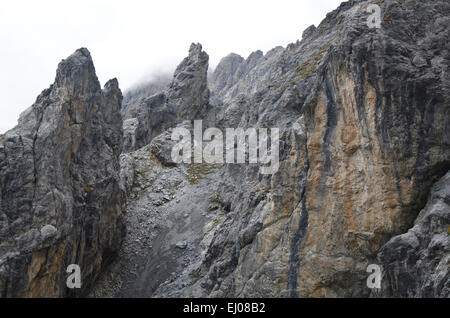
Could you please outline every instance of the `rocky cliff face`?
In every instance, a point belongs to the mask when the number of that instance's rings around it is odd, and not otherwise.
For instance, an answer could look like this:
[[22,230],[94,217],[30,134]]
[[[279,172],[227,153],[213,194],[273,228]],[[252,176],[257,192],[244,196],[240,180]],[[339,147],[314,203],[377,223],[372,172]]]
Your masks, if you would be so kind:
[[406,233],[393,238],[378,252],[378,259],[384,268],[383,286],[379,294],[383,296],[406,297],[422,297],[431,298],[435,297],[450,298],[450,292],[450,202],[450,171],[437,183],[433,187],[426,206],[420,213],[413,227]]
[[262,51],[256,51],[250,54],[246,60],[235,54],[231,54],[221,60],[216,69],[210,78],[210,85],[212,93],[211,102],[215,105],[222,106],[229,103],[238,96],[251,96],[266,85],[267,81],[274,79],[279,75],[279,70],[276,65],[281,53],[284,51],[282,47],[277,47],[267,52],[264,56]]
[[192,44],[189,50],[189,56],[185,58],[175,71],[173,79],[167,90],[156,94],[147,98],[142,101],[128,107],[124,114],[124,152],[129,152],[140,148],[150,143],[151,140],[165,130],[184,120],[192,120],[206,117],[209,109],[209,90],[207,84],[207,74],[209,57],[202,49],[201,44]]
[[[173,297],[388,297],[450,297],[449,255],[450,83],[450,54],[447,43],[450,33],[449,1],[387,0],[377,2],[381,9],[381,28],[368,27],[370,0],[345,1],[318,26],[305,29],[302,40],[267,52],[256,51],[246,59],[234,54],[225,57],[211,76],[207,79],[208,57],[199,44],[192,44],[187,58],[179,65],[168,88],[133,104],[124,110],[124,152],[120,158],[120,185],[118,159],[121,148],[120,92],[114,80],[101,92],[88,53],[83,49],[61,64],[55,84],[38,98],[37,103],[23,115],[17,128],[5,134],[0,152],[1,201],[0,225],[0,288],[4,295],[43,295],[43,286],[52,286],[52,295],[64,295],[61,269],[69,263],[84,262],[84,279],[93,282],[108,256],[118,250],[118,256],[91,291],[90,296]],[[280,128],[279,171],[263,176],[257,164],[175,164],[171,158],[171,133],[176,126],[192,130],[192,119],[204,119],[204,125],[220,128]],[[367,288],[368,264],[378,264],[382,269],[381,290]],[[127,192],[124,244],[120,247],[120,188]]]
[[[199,183],[198,191],[211,206],[197,206],[195,212],[211,218],[202,228],[196,220],[196,238],[179,250],[171,238],[177,237],[170,227],[152,217],[155,226],[165,230],[148,241],[156,255],[165,255],[164,283],[151,277],[157,265],[149,264],[136,268],[136,278],[128,278],[128,286],[146,276],[152,288],[138,295],[154,296],[259,297],[365,297],[375,294],[366,285],[368,264],[379,264],[385,268],[382,290],[376,296],[448,296],[448,234],[444,230],[448,214],[448,206],[438,202],[435,194],[417,220],[418,214],[424,207],[431,188],[450,168],[450,103],[449,71],[450,55],[447,43],[450,30],[449,3],[445,1],[386,0],[377,2],[381,8],[381,28],[367,27],[369,1],[348,1],[330,13],[319,26],[307,28],[301,42],[289,44],[286,48],[276,48],[265,55],[256,51],[246,60],[234,54],[224,58],[210,78],[211,102],[215,111],[215,125],[220,128],[280,127],[280,169],[273,175],[263,176],[256,165],[226,165],[222,167],[202,167],[200,181],[214,174],[214,182]],[[173,204],[186,200],[176,186],[172,196],[158,203],[171,220],[179,220],[179,213],[195,213],[182,203],[173,210]],[[190,165],[166,166],[168,175],[179,176],[180,186],[189,181]],[[133,195],[137,198],[151,198],[154,188],[138,182]],[[200,83],[188,85],[206,102],[203,76]],[[136,225],[132,218],[141,213],[134,204],[128,219],[130,229]],[[171,116],[172,126],[196,116]],[[185,108],[184,95],[173,103],[172,109]],[[140,164],[135,164],[134,176],[149,172]],[[129,160],[143,160],[139,149]],[[409,233],[394,239],[412,227],[416,219],[416,225]],[[188,112],[201,116],[196,106]],[[106,283],[101,291],[112,294]],[[167,137],[147,138],[144,143]],[[157,146],[159,152],[168,150]]]
[[[228,218],[210,246],[202,269],[204,278],[188,291],[194,295],[227,296],[367,296],[370,292],[365,282],[367,264],[376,263],[377,252],[389,238],[408,229],[425,203],[431,185],[449,169],[449,98],[448,71],[449,53],[445,43],[449,33],[448,3],[441,1],[422,3],[415,1],[384,1],[381,5],[383,21],[380,29],[369,29],[366,25],[368,1],[346,2],[331,14],[302,42],[288,46],[271,70],[271,78],[258,85],[267,87],[241,101],[241,126],[282,127],[280,172],[267,179],[259,180],[254,170],[239,166],[227,166],[223,186],[219,190],[220,200],[231,209]],[[253,87],[244,77],[240,86]]]
[[[86,294],[102,268],[110,262],[120,246],[123,229],[121,214],[124,197],[119,185],[119,157],[122,147],[122,119],[120,113],[122,94],[115,79],[108,82],[102,90],[98,81],[90,54],[87,49],[80,49],[59,64],[55,82],[38,97],[35,104],[21,115],[18,125],[3,136],[0,149],[0,296],[5,297],[55,297]],[[68,264],[79,264],[82,274],[82,289],[70,291],[66,286]]]

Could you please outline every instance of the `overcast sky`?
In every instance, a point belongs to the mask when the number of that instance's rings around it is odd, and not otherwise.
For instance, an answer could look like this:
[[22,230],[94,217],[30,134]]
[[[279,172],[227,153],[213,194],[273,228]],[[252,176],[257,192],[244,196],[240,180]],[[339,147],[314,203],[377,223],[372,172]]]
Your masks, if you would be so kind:
[[210,57],[210,67],[215,67],[221,58],[232,51],[246,58],[251,52],[259,49],[264,52],[278,45],[284,46],[301,38],[302,31],[311,24],[318,25],[328,12],[336,8],[342,0],[202,0],[118,1],[112,0],[98,1],[92,0],[60,1],[42,0],[36,1],[0,0],[0,134],[14,127],[21,112],[33,104],[38,94],[53,82],[58,62],[81,47],[87,47],[91,52],[99,79],[102,85],[109,79],[117,77],[123,91],[141,81],[145,81],[154,73],[172,70],[186,55],[191,42],[200,42]]

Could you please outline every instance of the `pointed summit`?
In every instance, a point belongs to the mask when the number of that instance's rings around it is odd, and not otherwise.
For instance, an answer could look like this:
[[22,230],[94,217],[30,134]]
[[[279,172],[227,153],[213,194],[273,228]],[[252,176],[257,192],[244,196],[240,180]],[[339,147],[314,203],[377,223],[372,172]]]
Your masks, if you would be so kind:
[[[120,156],[123,138],[122,121],[120,112],[122,97],[117,80],[113,79],[107,83],[102,94],[90,53],[87,49],[80,49],[66,59],[59,63],[55,83],[41,93],[34,104],[23,112],[16,127],[6,133],[0,153],[0,294],[4,297],[58,297],[86,295],[94,278],[98,276],[110,260],[105,260],[105,255],[112,255],[118,251],[124,233],[121,215],[124,198],[119,185]],[[66,289],[65,278],[62,274],[75,259],[81,259],[83,265],[81,290]],[[33,260],[39,251],[59,251],[58,255],[46,252],[39,256],[40,262],[35,269]],[[16,282],[10,284],[12,276]]]
[[192,43],[189,50],[189,54],[190,56],[194,55],[198,55],[202,53],[202,45],[199,43]]
[[203,51],[202,45],[193,43],[189,49],[189,55],[179,64],[174,73],[172,81],[167,90],[144,99],[138,104],[127,109],[126,119],[124,127],[124,152],[132,151],[140,148],[150,143],[152,139],[165,130],[178,124],[185,120],[193,120],[199,118],[204,118],[209,109],[209,99],[210,93],[207,83],[207,74],[209,62],[209,57],[207,53]]
[[64,87],[68,89],[71,95],[84,94],[88,94],[98,92],[101,88],[100,84],[96,75],[95,69],[90,52],[85,48],[80,48],[67,58],[63,60],[59,63],[56,75],[55,84],[58,87]]
[[209,57],[207,53],[202,50],[202,45],[198,43],[196,44],[192,43],[189,50],[189,56],[184,59],[179,65],[175,71],[173,80],[168,91],[169,108],[180,118],[187,119],[194,119],[209,103],[209,96],[210,94],[207,83],[207,74],[209,63]]
[[241,75],[242,71],[241,67],[245,60],[244,58],[239,55],[234,53],[230,53],[230,54],[223,58],[221,60],[210,77],[209,85],[211,92],[211,100],[213,104],[217,105],[221,105],[222,103],[218,97],[225,90],[233,86],[239,79]]
[[195,73],[201,75],[206,74],[208,68],[209,62],[209,55],[202,49],[202,45],[199,43],[192,43],[189,49],[189,54],[178,66],[175,71],[174,76],[174,81],[177,81],[177,76],[183,73]]

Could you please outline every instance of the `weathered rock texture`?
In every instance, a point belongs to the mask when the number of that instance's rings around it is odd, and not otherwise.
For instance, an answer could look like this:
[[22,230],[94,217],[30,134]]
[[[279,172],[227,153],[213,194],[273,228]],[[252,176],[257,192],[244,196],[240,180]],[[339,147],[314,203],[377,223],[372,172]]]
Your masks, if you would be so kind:
[[174,126],[183,120],[192,120],[206,117],[209,109],[209,90],[207,84],[207,74],[209,57],[202,49],[201,44],[192,44],[189,50],[189,56],[185,58],[175,71],[173,79],[167,90],[156,94],[147,98],[142,101],[128,107],[124,114],[124,152],[129,152],[140,148],[150,143],[151,140],[165,130]]
[[[198,296],[246,296],[337,297],[368,296],[370,292],[366,285],[367,265],[376,262],[377,253],[390,238],[409,229],[424,205],[431,186],[450,169],[450,97],[448,69],[450,58],[447,42],[450,30],[449,3],[445,1],[381,1],[382,24],[380,29],[370,29],[366,26],[368,1],[349,1],[333,12],[303,42],[289,45],[271,67],[270,76],[258,83],[257,93],[249,94],[239,102],[240,116],[239,125],[243,127],[280,127],[282,131],[280,152],[281,164],[279,172],[268,178],[258,176],[257,169],[240,165],[231,165],[226,168],[223,183],[218,192],[219,200],[231,210],[208,249],[199,282],[186,289],[186,294]],[[238,85],[247,92],[255,84],[245,76]],[[426,61],[425,65],[416,65],[417,55]],[[229,122],[230,116],[224,116],[224,125]],[[251,72],[258,73],[258,65]],[[262,63],[262,71],[268,67]]]
[[407,297],[441,297],[450,298],[450,176],[450,171],[444,178],[434,185],[426,206],[419,215],[413,228],[406,233],[391,239],[379,252],[378,258],[384,269],[384,273],[382,289],[379,295],[384,296]]
[[199,277],[195,272],[201,264],[205,252],[216,230],[225,217],[225,212],[220,204],[214,201],[213,195],[217,189],[220,178],[217,167],[206,165],[174,165],[163,158],[170,157],[170,147],[164,145],[173,145],[170,139],[171,129],[156,138],[148,145],[136,151],[121,155],[121,170],[123,186],[127,190],[128,198],[125,216],[127,231],[118,259],[102,277],[91,293],[91,297],[182,297],[185,287],[196,282]]
[[[256,165],[226,165],[217,172],[218,183],[211,184],[214,200],[221,208],[221,216],[214,224],[214,232],[203,232],[209,243],[201,246],[193,242],[197,260],[181,266],[191,271],[189,280],[182,271],[175,270],[170,281],[144,295],[159,296],[171,294],[162,292],[171,286],[178,296],[237,297],[364,297],[372,294],[366,283],[368,265],[385,261],[387,270],[382,295],[447,296],[447,290],[440,285],[449,276],[445,253],[432,253],[435,244],[448,246],[448,239],[439,227],[437,238],[424,238],[414,250],[421,263],[393,261],[398,240],[384,245],[393,237],[409,230],[425,205],[430,189],[450,168],[450,55],[447,42],[450,34],[449,1],[386,0],[377,2],[381,8],[381,28],[369,28],[367,7],[372,1],[351,1],[343,3],[316,28],[309,27],[302,41],[265,53],[255,52],[246,60],[233,54],[224,59],[210,78],[211,100],[216,126],[220,128],[251,127],[280,128],[280,170],[273,175],[263,176]],[[184,119],[202,118],[207,100],[205,85],[206,68],[193,61],[205,61],[195,46],[177,71],[168,93],[151,97],[139,109],[136,126],[146,128],[136,135],[135,149],[149,142],[165,129],[162,121],[168,119],[172,126]],[[164,260],[174,268],[181,260],[173,256]],[[403,286],[403,271],[408,272],[408,285]],[[153,274],[144,268],[136,277]],[[179,71],[194,64],[193,71]],[[422,215],[417,224],[428,222]],[[431,264],[442,264],[434,272]],[[423,284],[428,291],[417,292]],[[147,125],[145,117],[155,121]]]
[[248,96],[252,95],[265,86],[268,81],[277,77],[280,73],[277,65],[277,61],[284,50],[282,47],[276,47],[268,52],[264,56],[262,51],[258,50],[250,54],[246,60],[235,54],[231,54],[221,60],[214,72],[210,77],[210,87],[212,92],[211,101],[214,105],[218,105],[222,106],[228,103],[240,95],[244,96]]
[[[0,297],[53,297],[82,295],[87,292],[103,267],[109,263],[120,246],[123,229],[121,214],[124,196],[119,187],[119,158],[122,148],[122,119],[120,113],[122,97],[117,80],[111,80],[101,89],[90,54],[87,49],[80,49],[59,64],[54,84],[42,92],[35,104],[21,115],[18,125],[3,136],[0,149]],[[82,289],[70,291],[66,286],[68,264],[79,264],[82,274]]]
[[[450,167],[450,54],[447,42],[450,35],[450,5],[448,1],[386,0],[377,2],[381,8],[381,29],[367,27],[369,0],[344,2],[317,27],[308,27],[301,41],[266,52],[256,51],[246,59],[233,54],[224,58],[207,82],[208,56],[199,44],[192,44],[187,58],[176,69],[172,83],[164,90],[126,107],[124,114],[124,152],[120,167],[120,187],[128,196],[125,218],[128,231],[118,257],[89,295],[95,296],[196,297],[309,297],[426,296],[449,297],[448,174]],[[120,241],[118,163],[121,141],[119,110],[120,93],[114,81],[101,92],[86,51],[82,50],[61,64],[55,84],[38,98],[37,103],[22,118],[18,127],[6,134],[0,153],[1,201],[0,289],[6,295],[64,295],[61,269],[69,263],[84,262],[84,279],[93,282],[106,257],[116,250]],[[180,125],[191,130],[192,119],[204,119],[204,125],[222,128],[280,128],[280,169],[272,175],[262,175],[257,164],[208,165],[204,164],[176,164],[171,161],[171,129]],[[368,264],[380,264],[384,270],[381,291],[371,290],[366,286]]]
[[171,75],[165,73],[161,73],[152,77],[146,82],[130,89],[125,92],[124,93],[122,105],[122,112],[126,112],[128,108],[141,103],[145,99],[153,95],[157,94],[166,90],[172,79]]

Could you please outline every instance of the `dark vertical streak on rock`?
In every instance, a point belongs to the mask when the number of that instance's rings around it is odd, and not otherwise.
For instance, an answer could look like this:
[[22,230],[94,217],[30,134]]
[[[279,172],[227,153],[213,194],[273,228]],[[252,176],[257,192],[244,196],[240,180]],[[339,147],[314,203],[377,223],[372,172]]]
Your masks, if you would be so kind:
[[293,298],[297,298],[298,296],[297,288],[298,284],[298,272],[300,265],[300,260],[299,253],[301,245],[305,237],[307,232],[309,215],[306,206],[306,200],[307,196],[306,185],[308,176],[309,168],[309,157],[307,147],[305,155],[306,161],[303,170],[300,175],[300,180],[302,181],[303,185],[302,193],[299,201],[302,205],[298,227],[295,233],[291,243],[289,264],[290,264],[288,275],[287,284],[288,296]]
[[299,250],[302,242],[307,232],[308,222],[308,218],[309,216],[306,207],[306,188],[304,188],[302,194],[301,200],[302,208],[300,216],[299,224],[291,243],[290,260],[290,266],[288,275],[287,290],[288,288],[289,297],[295,298],[298,297],[297,289],[298,283],[298,270],[300,266]]

